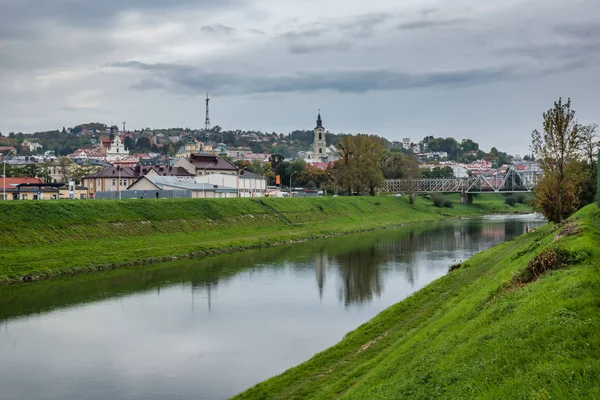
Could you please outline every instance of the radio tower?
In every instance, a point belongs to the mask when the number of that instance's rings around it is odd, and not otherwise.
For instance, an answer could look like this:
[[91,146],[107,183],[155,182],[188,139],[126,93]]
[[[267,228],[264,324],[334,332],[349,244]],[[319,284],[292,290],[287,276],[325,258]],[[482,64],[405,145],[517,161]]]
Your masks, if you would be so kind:
[[210,130],[210,126],[209,107],[209,97],[207,92],[206,99],[206,108],[205,127],[205,133],[209,131]]
[[126,130],[126,121],[124,121],[122,122],[123,126],[123,132],[127,131]]

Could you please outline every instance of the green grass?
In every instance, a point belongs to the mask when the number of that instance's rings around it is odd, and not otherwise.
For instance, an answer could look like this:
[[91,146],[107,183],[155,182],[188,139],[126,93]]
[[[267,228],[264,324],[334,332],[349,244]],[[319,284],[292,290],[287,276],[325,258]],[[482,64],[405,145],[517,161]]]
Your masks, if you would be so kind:
[[[304,363],[262,383],[236,397],[240,399],[435,399],[600,399],[600,210],[593,204],[577,213],[569,223],[569,227],[549,225],[476,255],[454,271],[380,314],[345,337],[341,342]],[[530,283],[518,283],[529,262],[543,251],[555,248],[562,249],[571,255],[569,265],[548,272]]]
[[0,202],[0,282],[18,281],[24,279],[38,279],[99,269],[144,264],[176,258],[206,255],[249,248],[266,247],[292,241],[303,240],[403,224],[473,216],[496,212],[521,212],[532,211],[527,205],[507,207],[501,195],[478,196],[475,206],[460,205],[458,196],[448,196],[456,203],[453,209],[438,209],[427,199],[419,198],[413,207],[409,206],[407,197],[296,198],[288,199],[269,198],[255,201],[248,199],[227,199],[205,200],[199,199],[151,200]]

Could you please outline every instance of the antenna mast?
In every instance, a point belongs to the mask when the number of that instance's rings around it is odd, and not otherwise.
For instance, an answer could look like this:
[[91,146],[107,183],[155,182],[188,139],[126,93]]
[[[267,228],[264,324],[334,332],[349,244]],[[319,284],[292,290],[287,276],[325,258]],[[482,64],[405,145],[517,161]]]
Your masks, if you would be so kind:
[[207,92],[206,99],[206,107],[205,126],[205,132],[207,132],[210,130],[210,126],[209,107],[209,97]]
[[123,132],[127,131],[126,130],[126,121],[124,121],[122,122],[123,126]]

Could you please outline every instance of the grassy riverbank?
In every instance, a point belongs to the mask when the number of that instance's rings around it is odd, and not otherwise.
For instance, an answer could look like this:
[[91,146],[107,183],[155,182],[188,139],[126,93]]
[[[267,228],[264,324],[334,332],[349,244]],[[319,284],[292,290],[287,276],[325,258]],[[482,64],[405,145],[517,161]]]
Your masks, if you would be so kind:
[[593,205],[581,210],[564,226],[547,225],[540,229],[478,254],[447,275],[405,300],[391,307],[346,336],[339,344],[315,356],[310,360],[239,395],[239,399],[317,399],[464,398],[497,399],[501,398],[578,399],[600,398],[600,321],[598,314],[600,303],[600,209]]
[[150,263],[156,261],[232,251],[248,248],[266,247],[283,243],[403,224],[473,216],[497,212],[530,212],[530,207],[520,204],[513,208],[504,204],[504,197],[500,195],[486,195],[477,197],[475,205],[467,206],[459,204],[457,196],[447,196],[455,202],[454,208],[435,208],[428,199],[418,198],[414,207],[409,206],[406,197],[384,197],[265,199],[261,200],[237,199],[199,200],[195,199],[161,200],[8,202],[0,204],[0,282],[7,282],[43,278],[92,270]]

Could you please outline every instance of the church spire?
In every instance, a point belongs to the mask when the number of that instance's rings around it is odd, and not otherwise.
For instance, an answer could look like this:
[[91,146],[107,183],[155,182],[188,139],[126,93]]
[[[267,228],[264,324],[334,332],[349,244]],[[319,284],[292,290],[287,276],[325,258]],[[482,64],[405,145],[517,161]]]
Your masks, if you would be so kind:
[[321,115],[320,113],[320,109],[319,109],[317,121],[317,127],[316,125],[317,130],[319,128],[323,128],[322,123]]

